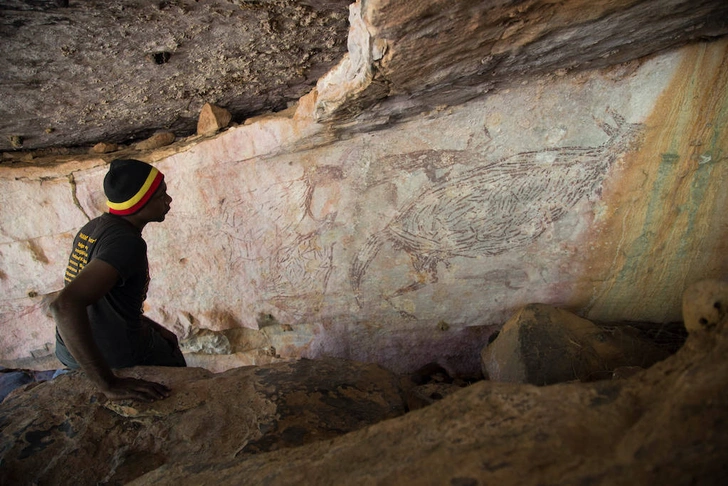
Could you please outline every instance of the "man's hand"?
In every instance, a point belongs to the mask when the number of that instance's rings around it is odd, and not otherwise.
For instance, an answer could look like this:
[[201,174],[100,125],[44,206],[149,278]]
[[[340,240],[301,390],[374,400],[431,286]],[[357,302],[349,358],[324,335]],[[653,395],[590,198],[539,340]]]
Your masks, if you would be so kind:
[[113,400],[131,399],[149,402],[166,398],[170,395],[170,389],[161,384],[140,379],[130,378],[115,377],[110,384],[101,387],[101,390],[108,399]]
[[[111,400],[131,399],[150,402],[168,397],[171,391],[164,385],[139,379],[117,377],[109,366],[94,339],[86,307],[96,302],[111,290],[119,278],[118,271],[112,266],[100,259],[92,259],[83,269],[74,280],[67,285],[49,306],[56,322],[58,330],[66,346],[89,379]],[[166,339],[178,340],[174,334],[150,320],[152,324],[166,331]]]

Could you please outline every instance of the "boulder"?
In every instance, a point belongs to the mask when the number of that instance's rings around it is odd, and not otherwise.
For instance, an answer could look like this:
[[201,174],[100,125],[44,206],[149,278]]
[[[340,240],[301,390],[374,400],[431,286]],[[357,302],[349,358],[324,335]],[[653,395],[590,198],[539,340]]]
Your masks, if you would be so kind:
[[0,462],[2,469],[0,484],[122,484],[172,460],[198,460],[206,463],[218,459],[238,460],[247,455],[276,450],[331,438],[404,413],[404,405],[397,377],[380,367],[332,358],[321,360],[302,360],[261,367],[244,367],[217,374],[198,368],[167,368],[141,367],[124,370],[122,374],[165,383],[173,390],[170,398],[152,403],[126,401],[108,402],[80,372],[73,372],[41,384],[32,384],[14,391],[0,406]]
[[197,135],[210,135],[215,133],[223,128],[227,127],[232,119],[231,113],[225,109],[209,103],[206,103],[202,109],[198,120],[197,129]]
[[103,154],[104,153],[109,153],[117,151],[119,148],[118,144],[109,142],[100,142],[92,146],[91,153]]
[[640,337],[638,330],[627,326],[601,327],[568,311],[543,304],[529,304],[516,312],[506,323],[496,339],[482,350],[481,356],[484,375],[494,381],[498,381],[544,385],[577,380],[586,381],[609,378],[617,367],[638,366],[645,368],[667,357],[669,352]]
[[146,139],[134,145],[135,149],[140,150],[151,150],[169,145],[175,141],[176,137],[174,133],[169,131],[161,131],[157,132],[147,139]]
[[309,485],[332,484],[363,485],[377,484],[488,485],[643,485],[723,485],[728,471],[725,452],[728,448],[728,327],[720,326],[710,332],[710,340],[692,334],[679,352],[630,378],[611,381],[568,383],[539,387],[533,385],[480,381],[425,408],[333,439],[263,454],[218,459],[212,462],[197,458],[166,464],[131,482],[130,486],[197,484],[235,485],[242,484]]

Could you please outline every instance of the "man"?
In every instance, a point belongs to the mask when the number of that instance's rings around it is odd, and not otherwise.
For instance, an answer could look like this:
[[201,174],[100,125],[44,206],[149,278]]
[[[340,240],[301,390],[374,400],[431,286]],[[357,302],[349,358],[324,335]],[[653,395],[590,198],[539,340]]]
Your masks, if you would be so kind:
[[72,369],[81,368],[109,399],[133,399],[151,401],[168,397],[169,389],[160,384],[138,379],[117,377],[111,369],[142,365],[159,366],[186,366],[174,333],[141,314],[149,282],[147,247],[142,235],[143,228],[150,222],[162,222],[170,209],[171,198],[167,193],[163,174],[149,164],[137,160],[119,159],[112,161],[104,180],[104,188],[109,211],[87,223],[76,235],[65,276],[65,286],[51,305],[51,311],[56,323],[56,355],[63,364]]

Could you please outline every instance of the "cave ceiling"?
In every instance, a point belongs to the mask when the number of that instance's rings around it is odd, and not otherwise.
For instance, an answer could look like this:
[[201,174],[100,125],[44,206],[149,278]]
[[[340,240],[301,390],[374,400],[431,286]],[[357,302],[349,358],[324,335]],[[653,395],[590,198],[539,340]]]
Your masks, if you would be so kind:
[[200,109],[207,102],[227,108],[236,123],[257,114],[284,109],[311,89],[319,77],[337,63],[346,51],[349,0],[123,0],[115,1],[89,0],[4,0],[0,2],[0,101],[0,150],[13,150],[11,136],[22,137],[22,149],[88,145],[101,141],[123,143],[148,136],[158,130],[170,130],[183,137],[194,133]]
[[[362,0],[361,13],[370,47],[350,33],[349,0],[171,0],[147,1],[1,0],[0,9],[0,149],[5,155],[24,151],[85,150],[97,142],[132,143],[160,130],[173,131],[179,138],[194,134],[200,109],[207,102],[229,109],[238,124],[255,115],[283,110],[312,89],[320,77],[334,68],[349,50],[358,62],[370,64],[371,73],[356,94],[317,118],[319,122],[363,130],[383,126],[439,106],[461,103],[507,83],[572,70],[602,68],[635,60],[694,41],[711,41],[728,33],[728,2],[721,0],[495,0],[456,3],[449,0]],[[366,55],[354,56],[352,51],[369,49]]]

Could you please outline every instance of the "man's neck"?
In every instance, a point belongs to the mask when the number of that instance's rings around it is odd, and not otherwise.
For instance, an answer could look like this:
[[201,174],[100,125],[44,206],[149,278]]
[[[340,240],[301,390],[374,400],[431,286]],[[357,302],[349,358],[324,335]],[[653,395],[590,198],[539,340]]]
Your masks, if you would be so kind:
[[141,233],[144,228],[148,222],[148,221],[144,220],[140,218],[135,214],[136,215],[124,216],[123,217],[124,219],[131,224],[137,228],[140,232]]
[[138,230],[140,234],[146,225],[146,221],[142,220],[134,215],[125,216],[108,213],[110,216],[114,216],[124,221]]

